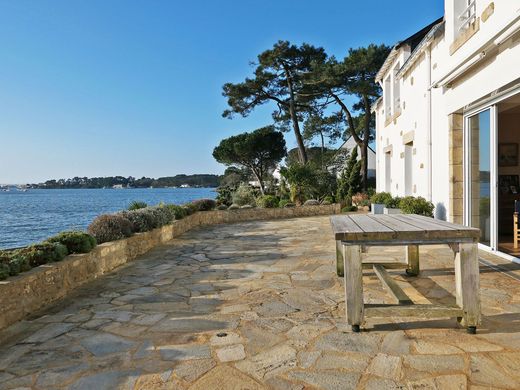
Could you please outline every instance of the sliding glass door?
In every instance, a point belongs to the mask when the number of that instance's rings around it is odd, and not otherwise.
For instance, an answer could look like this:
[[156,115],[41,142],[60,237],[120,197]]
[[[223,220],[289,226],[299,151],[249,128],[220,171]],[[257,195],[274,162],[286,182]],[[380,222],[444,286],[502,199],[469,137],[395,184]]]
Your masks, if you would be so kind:
[[465,118],[465,154],[465,221],[467,225],[480,229],[480,243],[493,249],[497,248],[496,209],[496,179],[497,175],[496,152],[496,110],[493,106]]

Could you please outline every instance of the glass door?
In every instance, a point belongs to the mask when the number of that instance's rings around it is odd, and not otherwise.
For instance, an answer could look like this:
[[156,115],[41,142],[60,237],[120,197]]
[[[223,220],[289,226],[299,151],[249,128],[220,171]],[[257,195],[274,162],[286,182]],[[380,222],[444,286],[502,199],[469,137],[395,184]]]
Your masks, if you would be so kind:
[[496,110],[494,106],[467,117],[465,121],[465,199],[466,206],[465,219],[466,224],[480,229],[480,243],[493,249],[497,248],[496,209],[497,192],[496,187],[497,179],[496,148]]

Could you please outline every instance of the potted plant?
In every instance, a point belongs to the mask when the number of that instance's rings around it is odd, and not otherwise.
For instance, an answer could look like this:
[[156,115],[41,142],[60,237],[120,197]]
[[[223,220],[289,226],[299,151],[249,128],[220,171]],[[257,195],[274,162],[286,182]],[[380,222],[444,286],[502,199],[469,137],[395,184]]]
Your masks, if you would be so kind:
[[388,200],[385,204],[383,212],[385,214],[401,214],[402,212],[399,206],[401,199],[402,198],[396,197],[392,197],[392,198]]
[[374,214],[383,214],[384,212],[385,205],[393,199],[391,194],[387,192],[379,192],[381,193],[376,193],[372,196],[370,200],[371,202],[371,213]]

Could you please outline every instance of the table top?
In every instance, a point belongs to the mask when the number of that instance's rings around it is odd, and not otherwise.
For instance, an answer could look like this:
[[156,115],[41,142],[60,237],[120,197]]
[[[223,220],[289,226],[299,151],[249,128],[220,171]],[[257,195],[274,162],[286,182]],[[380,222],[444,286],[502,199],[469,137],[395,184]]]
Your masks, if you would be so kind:
[[419,215],[403,214],[384,215],[380,214],[344,214],[331,216],[331,223],[336,240],[356,244],[373,243],[404,244],[408,243],[463,242],[477,242],[480,235],[480,229],[455,224]]

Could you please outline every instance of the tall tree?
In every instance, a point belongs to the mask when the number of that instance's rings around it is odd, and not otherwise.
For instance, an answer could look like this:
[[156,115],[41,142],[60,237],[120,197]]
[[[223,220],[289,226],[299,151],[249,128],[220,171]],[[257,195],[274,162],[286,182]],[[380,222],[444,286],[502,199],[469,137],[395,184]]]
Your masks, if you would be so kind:
[[300,162],[304,164],[307,162],[307,156],[299,122],[302,118],[301,114],[306,108],[306,99],[300,99],[300,93],[303,88],[303,81],[306,75],[311,69],[313,63],[323,63],[326,59],[324,48],[318,48],[304,43],[300,46],[294,45],[287,41],[278,41],[272,48],[259,54],[253,78],[247,78],[242,83],[226,83],[223,87],[223,96],[227,97],[229,108],[223,112],[223,116],[230,118],[235,114],[246,116],[257,107],[268,102],[274,102],[277,106],[278,110],[273,113],[273,118],[278,121],[290,121],[298,146]]
[[332,57],[322,63],[315,61],[313,71],[308,73],[305,82],[306,90],[301,94],[310,98],[319,99],[323,107],[333,104],[338,108],[337,115],[345,123],[347,135],[352,136],[360,150],[362,186],[365,191],[367,189],[368,167],[368,147],[374,128],[374,118],[370,108],[381,93],[381,88],[375,81],[375,76],[383,64],[390,50],[389,46],[372,44],[367,47],[349,50],[348,54],[341,62]]
[[248,133],[244,133],[224,139],[220,143],[213,151],[213,157],[219,162],[227,165],[248,168],[258,181],[262,195],[265,194],[265,190],[264,181],[269,170],[274,168],[287,154],[286,144],[282,133],[275,130],[273,126],[267,126]]

